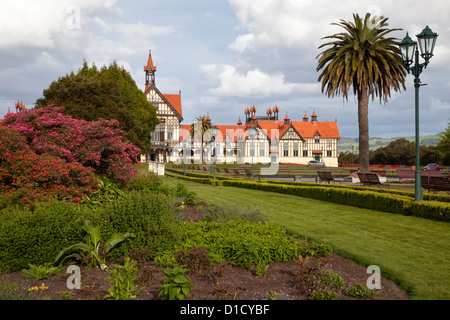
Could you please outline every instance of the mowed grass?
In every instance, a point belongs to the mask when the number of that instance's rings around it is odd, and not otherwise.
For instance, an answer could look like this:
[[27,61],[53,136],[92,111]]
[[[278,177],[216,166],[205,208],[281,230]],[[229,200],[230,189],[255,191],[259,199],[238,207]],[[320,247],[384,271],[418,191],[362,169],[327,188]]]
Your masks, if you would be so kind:
[[411,299],[427,299],[444,300],[450,299],[450,223],[433,221],[425,219],[405,216],[325,202],[284,194],[230,187],[216,187],[165,177],[163,182],[173,184],[179,181],[184,183],[201,198],[211,203],[234,206],[254,206],[274,222],[280,224],[291,234],[301,239],[305,238],[331,245],[336,253],[363,266],[378,265],[383,276],[395,282],[402,288],[408,292]]

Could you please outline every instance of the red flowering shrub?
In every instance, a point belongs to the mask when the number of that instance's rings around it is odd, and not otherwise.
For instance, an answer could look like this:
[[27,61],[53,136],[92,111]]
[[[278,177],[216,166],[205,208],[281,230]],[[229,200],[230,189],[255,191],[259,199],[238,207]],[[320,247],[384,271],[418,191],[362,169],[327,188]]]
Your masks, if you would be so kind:
[[5,116],[2,125],[13,128],[25,137],[28,146],[39,155],[48,154],[60,159],[74,166],[78,163],[85,167],[90,167],[99,175],[104,176],[113,181],[126,184],[132,179],[135,174],[134,163],[139,163],[138,158],[140,150],[122,139],[123,131],[119,129],[119,124],[117,120],[108,120],[88,121],[75,119],[61,113],[61,108],[50,106],[46,108],[32,109]]
[[37,155],[28,145],[24,137],[14,129],[0,126],[0,191],[3,196],[3,201],[7,204],[13,204],[19,201],[25,202],[44,201],[53,199],[66,200],[77,202],[85,195],[89,195],[97,188],[98,182],[94,176],[93,168],[87,168],[76,162],[70,163],[51,155],[47,154]]

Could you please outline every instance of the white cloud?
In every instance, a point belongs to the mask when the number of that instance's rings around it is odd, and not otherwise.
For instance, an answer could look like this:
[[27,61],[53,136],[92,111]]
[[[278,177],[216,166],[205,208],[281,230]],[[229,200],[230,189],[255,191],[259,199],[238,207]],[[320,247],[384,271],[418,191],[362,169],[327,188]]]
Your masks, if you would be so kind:
[[209,89],[210,93],[216,96],[229,97],[252,97],[265,98],[273,96],[280,96],[291,94],[295,92],[299,92],[307,93],[316,92],[321,89],[318,83],[291,83],[286,81],[284,75],[281,73],[268,74],[256,68],[243,72],[239,71],[236,67],[229,65],[218,65],[212,64],[210,65],[202,65],[200,69],[208,79],[218,85]]
[[268,97],[274,95],[286,95],[291,93],[295,90],[300,90],[301,84],[289,83],[286,82],[283,74],[279,73],[273,74],[267,74],[256,68],[245,72],[238,71],[234,66],[228,65],[205,65],[201,67],[201,71],[210,79],[219,81],[219,85],[216,87],[209,90],[213,95],[222,96],[229,96],[250,97],[254,96],[259,97]]

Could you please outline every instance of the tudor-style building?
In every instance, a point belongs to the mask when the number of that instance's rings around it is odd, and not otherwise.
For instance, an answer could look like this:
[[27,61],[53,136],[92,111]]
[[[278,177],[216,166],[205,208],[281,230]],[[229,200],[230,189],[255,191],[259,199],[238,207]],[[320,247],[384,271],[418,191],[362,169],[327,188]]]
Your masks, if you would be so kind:
[[145,157],[149,161],[167,162],[168,160],[169,153],[175,146],[179,144],[180,130],[180,124],[183,119],[182,112],[181,95],[181,91],[177,94],[162,94],[156,86],[155,79],[156,67],[153,62],[150,50],[147,64],[144,68],[146,79],[144,92],[148,100],[156,109],[156,113],[160,123],[152,134],[152,147],[150,151]]
[[[236,125],[216,125],[212,124],[208,113],[207,120],[219,130],[213,144],[208,136],[200,139],[191,139],[191,124],[180,125],[183,120],[181,98],[181,94],[162,94],[155,85],[155,75],[156,69],[150,51],[147,64],[144,68],[146,77],[145,86],[145,93],[148,100],[156,109],[160,123],[152,134],[152,147],[149,153],[141,160],[162,162],[175,161],[185,161],[189,163],[212,162],[211,154],[218,163],[269,163],[274,162],[300,164],[306,165],[309,161],[314,160],[324,162],[326,166],[338,167],[338,142],[340,138],[337,121],[319,121],[314,110],[310,120],[306,113],[300,121],[292,121],[287,113],[283,120],[279,120],[280,110],[278,106],[266,110],[266,115],[256,116],[257,110],[255,106],[244,110],[245,124],[239,119]],[[251,138],[250,133],[252,128],[256,129],[255,136]]]
[[[314,160],[325,163],[327,167],[338,167],[338,143],[340,136],[336,121],[318,121],[317,115],[314,110],[310,121],[306,113],[301,121],[292,121],[286,113],[284,120],[277,119],[280,111],[279,106],[266,110],[266,116],[256,116],[256,107],[252,107],[245,110],[245,124],[239,119],[236,125],[211,125],[217,127],[218,131],[214,147],[216,156],[215,161],[221,163],[266,163],[275,162],[307,165],[309,161]],[[212,142],[206,141],[203,147],[204,152],[203,159],[206,163],[211,161]],[[182,132],[188,132],[190,125],[181,125]],[[255,135],[252,139],[249,133],[251,128],[256,129]],[[189,137],[185,136],[180,137],[181,141]],[[193,155],[198,159],[198,153]]]

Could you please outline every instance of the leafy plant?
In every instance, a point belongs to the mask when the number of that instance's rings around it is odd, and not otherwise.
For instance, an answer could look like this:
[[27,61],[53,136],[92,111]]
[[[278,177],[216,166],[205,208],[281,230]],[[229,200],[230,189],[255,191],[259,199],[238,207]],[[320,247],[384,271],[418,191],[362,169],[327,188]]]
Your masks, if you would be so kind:
[[188,270],[177,264],[174,268],[166,268],[164,271],[164,283],[158,289],[159,293],[158,297],[162,295],[164,300],[185,300],[192,291],[192,287],[195,285],[189,277],[185,276],[185,274]]
[[255,272],[257,276],[264,277],[266,275],[269,265],[270,264],[266,264],[263,260],[259,260],[257,264],[256,265],[256,270]]
[[188,250],[181,250],[175,253],[175,258],[178,263],[182,265],[186,265],[190,272],[195,273],[199,273],[206,269],[208,269],[212,266],[212,262],[208,256],[208,251],[203,247],[192,247]]
[[272,290],[268,290],[270,291],[261,299],[266,300],[286,300],[287,298],[285,294],[283,293],[279,293]]
[[327,269],[323,271],[325,272],[324,273],[320,279],[320,282],[325,285],[332,288],[339,290],[345,286],[346,282],[339,274]]
[[[104,256],[105,253],[108,253],[113,247],[127,239],[127,238],[134,237],[134,234],[130,233],[117,233],[113,234],[109,240],[107,240],[105,244],[101,247],[101,232],[99,227],[90,225],[89,221],[85,220],[84,222],[83,229],[86,233],[84,238],[85,242],[83,244],[82,242],[74,244],[62,250],[58,255],[55,260],[55,262],[58,262],[60,258],[68,252],[76,250],[83,253],[84,252],[88,254],[90,258],[90,265],[98,265],[102,270],[106,270],[107,268],[106,262]],[[102,247],[104,248],[104,254],[101,254]],[[66,255],[65,259],[71,257]],[[75,254],[70,256],[75,256],[78,254]]]
[[347,296],[362,299],[375,299],[378,292],[377,293],[374,289],[370,289],[365,285],[361,284],[357,284],[348,287],[345,293]]
[[112,284],[108,290],[104,298],[110,300],[129,300],[135,298],[139,292],[139,288],[134,284],[137,278],[137,274],[138,270],[136,266],[137,262],[133,260],[126,256],[124,260],[124,265],[114,265],[114,269],[107,271],[111,276],[105,279]]
[[81,202],[81,203],[93,208],[101,207],[100,206],[105,203],[110,203],[119,197],[124,195],[124,192],[116,185],[108,181],[100,180],[98,186],[98,190],[92,193],[90,197],[85,195]]
[[308,298],[310,300],[339,300],[339,294],[327,287],[323,287],[323,288],[314,289],[310,294]]
[[41,280],[50,278],[51,275],[59,269],[56,267],[51,267],[43,265],[37,265],[29,264],[29,269],[24,269],[23,268],[22,273],[27,279],[32,280]]
[[232,259],[239,267],[247,269],[251,269],[255,263],[259,260],[259,255],[252,242],[245,242],[240,244],[239,244],[235,251]]
[[0,281],[0,300],[31,300],[35,297],[34,296],[33,292],[29,291],[24,287],[23,283],[19,283],[7,281]]

